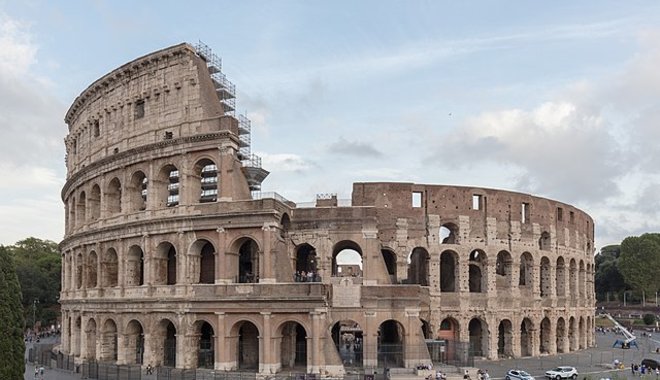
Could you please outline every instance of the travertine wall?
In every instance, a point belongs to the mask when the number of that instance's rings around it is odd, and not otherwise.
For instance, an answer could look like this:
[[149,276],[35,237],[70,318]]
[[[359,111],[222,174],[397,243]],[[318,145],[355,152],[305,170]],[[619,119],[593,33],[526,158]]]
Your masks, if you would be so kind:
[[[266,374],[295,369],[326,375],[341,375],[349,362],[339,346],[347,331],[358,337],[360,366],[394,365],[411,367],[432,360],[423,339],[440,339],[471,344],[472,354],[493,359],[503,356],[533,356],[580,349],[593,345],[593,221],[587,214],[569,205],[525,194],[489,189],[398,183],[355,183],[351,207],[337,207],[336,198],[320,199],[316,207],[301,208],[277,195],[252,196],[238,154],[237,120],[221,110],[205,61],[186,43],[144,56],[102,77],[81,94],[67,114],[67,181],[61,193],[67,211],[65,240],[61,243],[62,269],[63,350],[78,359],[227,370],[244,369]],[[301,282],[303,272],[313,272],[309,282]]]

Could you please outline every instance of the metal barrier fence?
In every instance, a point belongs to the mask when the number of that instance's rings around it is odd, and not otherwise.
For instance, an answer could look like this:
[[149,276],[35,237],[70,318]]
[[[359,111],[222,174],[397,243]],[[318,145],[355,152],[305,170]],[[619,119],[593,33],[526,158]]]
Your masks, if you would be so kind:
[[89,362],[82,363],[80,370],[83,378],[103,380],[141,380],[142,376],[142,370],[140,365],[117,365],[109,363]]
[[224,371],[219,371],[200,369],[179,369],[167,367],[158,367],[156,370],[156,376],[157,380],[256,380],[256,373],[252,372],[246,372],[236,371],[232,372]]

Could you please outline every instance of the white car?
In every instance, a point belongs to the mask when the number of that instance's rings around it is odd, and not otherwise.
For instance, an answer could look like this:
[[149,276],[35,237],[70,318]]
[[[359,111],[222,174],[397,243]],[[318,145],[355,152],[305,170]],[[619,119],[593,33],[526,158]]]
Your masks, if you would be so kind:
[[563,379],[576,379],[578,376],[578,371],[573,367],[561,366],[549,371],[545,372],[545,377],[558,380]]
[[508,371],[505,377],[505,380],[535,380],[533,376],[532,376],[528,373],[522,370],[517,369],[513,369]]

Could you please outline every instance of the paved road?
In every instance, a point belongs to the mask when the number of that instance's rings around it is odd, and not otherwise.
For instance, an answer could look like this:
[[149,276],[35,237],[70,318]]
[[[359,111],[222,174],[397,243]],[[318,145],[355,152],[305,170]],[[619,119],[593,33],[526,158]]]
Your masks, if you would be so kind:
[[[542,378],[545,371],[560,365],[567,365],[576,367],[580,373],[580,379],[588,376],[592,379],[599,379],[603,377],[613,377],[613,373],[609,375],[602,373],[609,370],[604,365],[612,364],[615,359],[621,361],[626,365],[626,369],[616,372],[620,379],[641,379],[632,376],[629,367],[632,362],[638,363],[644,358],[653,358],[660,361],[660,354],[655,354],[655,349],[660,346],[660,334],[656,334],[652,340],[645,337],[638,337],[639,350],[634,348],[625,350],[611,347],[617,337],[614,333],[596,335],[597,347],[587,350],[565,354],[535,358],[526,358],[495,361],[475,361],[475,367],[487,369],[492,379],[502,378],[509,369],[515,368],[524,369],[538,378]],[[67,380],[80,379],[80,375],[56,369],[45,369],[43,380]],[[34,373],[34,365],[27,363],[24,380],[35,380]],[[647,379],[652,380],[655,376],[647,377]]]
[[[618,360],[626,366],[625,370],[616,372],[620,379],[633,378],[630,369],[631,362],[640,363],[643,358],[653,358],[660,361],[660,355],[655,353],[655,349],[660,346],[658,342],[660,335],[656,333],[652,340],[647,337],[638,336],[639,350],[635,348],[629,349],[612,348],[612,345],[617,338],[622,338],[612,333],[605,334],[597,333],[596,338],[597,347],[583,351],[536,358],[526,358],[495,361],[475,361],[475,367],[487,369],[492,378],[503,378],[507,371],[515,368],[525,370],[537,378],[543,378],[544,372],[558,366],[563,365],[576,367],[580,374],[580,379],[588,376],[592,379],[600,379],[602,372],[610,370],[605,366],[613,364],[614,360]],[[654,375],[648,379],[656,379]],[[641,331],[636,333],[641,336]],[[608,376],[613,378],[613,373]],[[601,377],[608,377],[606,374]]]

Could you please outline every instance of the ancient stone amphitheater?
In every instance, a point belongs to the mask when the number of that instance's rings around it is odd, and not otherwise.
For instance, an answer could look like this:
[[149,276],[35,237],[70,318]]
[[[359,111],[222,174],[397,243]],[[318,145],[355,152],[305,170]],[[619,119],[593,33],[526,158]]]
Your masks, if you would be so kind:
[[351,201],[337,200],[336,195],[318,196],[314,204],[296,204],[275,193],[260,193],[260,185],[268,173],[250,151],[250,124],[247,118],[235,115],[235,88],[223,74],[220,59],[205,45],[179,44],[136,59],[95,81],[76,99],[66,115],[67,180],[61,193],[66,209],[66,233],[62,244],[62,350],[78,363],[97,362],[254,372],[263,375],[287,370],[339,377],[350,367],[413,367],[429,361],[464,364],[474,357],[489,358],[535,356],[579,350],[594,345],[593,221],[587,214],[568,204],[520,193],[482,188],[404,183],[354,183]]

